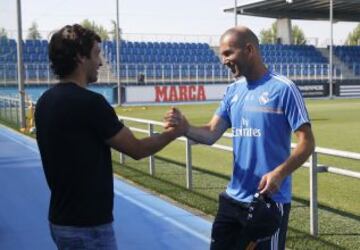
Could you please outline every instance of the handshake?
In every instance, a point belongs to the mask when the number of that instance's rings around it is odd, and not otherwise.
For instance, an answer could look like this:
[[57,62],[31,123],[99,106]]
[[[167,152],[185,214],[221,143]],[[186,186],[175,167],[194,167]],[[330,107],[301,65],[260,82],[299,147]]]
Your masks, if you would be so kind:
[[188,131],[190,126],[187,120],[183,114],[176,108],[171,106],[170,110],[165,113],[164,120],[164,127],[165,131],[166,131],[173,134],[177,137],[186,135]]

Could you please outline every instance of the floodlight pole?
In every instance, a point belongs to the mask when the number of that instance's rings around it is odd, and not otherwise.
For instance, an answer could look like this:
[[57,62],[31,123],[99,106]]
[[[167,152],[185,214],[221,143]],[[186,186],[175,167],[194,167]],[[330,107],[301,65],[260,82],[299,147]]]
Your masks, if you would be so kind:
[[17,61],[18,83],[18,88],[19,94],[20,108],[19,112],[20,120],[20,128],[23,129],[26,127],[25,106],[25,101],[24,80],[24,74],[23,70],[24,70],[23,60],[23,56],[22,35],[22,28],[21,7],[21,0],[17,0],[17,20],[18,32],[17,53]]
[[237,20],[237,0],[234,0],[234,13],[235,23],[235,27],[236,27],[238,23]]
[[121,97],[122,91],[121,91],[120,72],[120,40],[119,35],[120,37],[119,30],[119,0],[116,0],[116,54],[117,68],[116,73],[117,71],[117,76],[118,98],[118,106],[121,106]]
[[329,99],[332,99],[333,97],[333,0],[330,0],[330,38],[329,57]]

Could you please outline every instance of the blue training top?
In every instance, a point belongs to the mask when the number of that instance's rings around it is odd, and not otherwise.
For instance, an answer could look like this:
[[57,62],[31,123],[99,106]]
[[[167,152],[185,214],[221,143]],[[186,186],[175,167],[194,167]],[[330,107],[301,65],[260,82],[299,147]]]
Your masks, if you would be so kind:
[[[228,86],[223,99],[219,107],[215,113],[227,122],[232,129],[233,141],[233,172],[232,177],[227,187],[227,194],[237,200],[245,202],[251,202],[253,196],[256,192],[262,176],[271,171],[286,160],[289,156],[291,151],[291,132],[297,130],[303,123],[310,123],[310,119],[300,92],[294,83],[288,79],[272,72],[267,72],[259,81],[248,81],[243,78]],[[279,191],[271,197],[277,202],[288,203],[291,201],[291,175],[284,179]]]

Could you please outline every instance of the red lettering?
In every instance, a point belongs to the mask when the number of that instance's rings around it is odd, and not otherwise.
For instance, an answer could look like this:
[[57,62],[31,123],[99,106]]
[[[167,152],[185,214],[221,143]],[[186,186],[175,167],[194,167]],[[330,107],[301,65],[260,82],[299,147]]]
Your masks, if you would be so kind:
[[178,101],[177,90],[178,89],[174,86],[171,86],[170,89],[169,93],[169,97],[168,100],[171,101]]
[[202,85],[199,86],[197,85],[184,86],[186,85],[182,86],[155,86],[155,102],[167,102],[188,101],[203,101],[207,99],[205,91],[205,87]]
[[186,86],[179,86],[179,100],[182,101],[188,101],[187,88]]
[[155,89],[156,94],[156,98],[155,102],[166,102],[168,101],[167,92],[167,88],[166,86],[160,87],[162,86],[156,86]]
[[202,101],[206,100],[205,90],[203,85],[201,85],[200,87],[199,85],[198,92],[197,100],[201,100]]
[[189,86],[188,90],[188,94],[189,100],[193,101],[196,100],[196,94],[194,92],[196,91],[196,87],[192,85],[193,86]]

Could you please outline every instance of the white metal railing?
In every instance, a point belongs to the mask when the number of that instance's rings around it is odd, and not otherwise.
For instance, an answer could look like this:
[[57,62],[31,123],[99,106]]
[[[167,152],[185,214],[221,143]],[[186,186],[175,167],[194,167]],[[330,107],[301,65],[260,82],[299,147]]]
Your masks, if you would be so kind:
[[[318,218],[317,177],[317,172],[328,172],[339,175],[360,179],[360,172],[352,171],[325,165],[318,164],[318,154],[356,160],[360,160],[360,153],[337,150],[319,147],[316,147],[309,159],[310,160],[303,165],[305,167],[309,167],[310,175],[310,231],[311,235],[316,236],[318,235]],[[194,143],[193,141],[185,137],[181,137],[176,140],[185,141],[186,163],[186,185],[188,189],[192,190],[192,152],[191,148]],[[162,122],[122,116],[118,116],[119,120],[123,121],[134,122],[147,125],[148,129],[141,129],[134,127],[130,127],[131,131],[144,133],[151,135],[155,133],[154,126],[163,126]],[[233,147],[219,144],[212,144],[210,147],[229,152],[233,152]],[[149,157],[149,173],[154,176],[155,173],[155,168],[154,157],[153,155]],[[232,134],[230,133],[224,133],[223,138],[232,139]],[[120,153],[120,163],[125,163],[125,157],[123,153]],[[290,147],[294,148],[297,144],[292,143]]]
[[[122,62],[120,69],[120,78],[123,83],[138,84],[142,85],[147,84],[177,82],[203,82],[207,83],[216,82],[229,82],[233,80],[231,72],[223,65],[219,63],[164,63],[160,64],[148,63],[126,63]],[[294,80],[328,80],[329,67],[328,64],[308,63],[268,63],[267,67],[271,70]],[[25,63],[24,68],[24,78],[25,84],[48,84],[55,83],[57,80],[48,64]],[[13,63],[0,63],[0,85],[13,84],[17,84],[17,65]],[[111,63],[99,69],[98,83],[116,83],[117,68],[116,65]],[[333,73],[334,79],[343,79],[348,77],[343,75],[344,69],[337,65]],[[360,79],[360,64],[354,64],[347,71],[351,72],[355,78]]]
[[11,97],[5,96],[0,96],[0,119],[16,125],[17,126],[19,126],[20,122],[19,113],[19,100],[20,99]]
[[[20,127],[20,103],[19,98],[11,96],[6,96],[0,95],[0,119],[7,122],[14,124],[18,127]],[[25,108],[27,112],[28,110],[31,103],[32,105],[30,106],[35,107],[35,103],[30,100],[26,99],[25,102]],[[30,117],[26,114],[26,118]]]
[[[175,64],[169,63],[158,64],[148,63],[126,63],[122,62],[120,70],[120,76],[124,82],[136,82],[140,84],[145,84],[154,80],[161,82],[186,81],[205,81],[209,82],[218,81],[232,81],[233,77],[231,71],[227,69],[227,67],[219,63],[179,63]],[[329,72],[329,65],[322,63],[267,63],[268,68],[271,70],[294,80],[327,80]],[[337,66],[333,72],[334,79],[343,79],[344,77],[340,68]],[[116,62],[112,64],[112,71],[115,76],[116,74]]]

